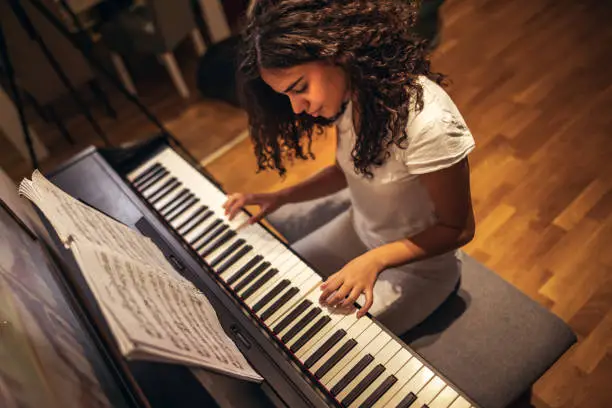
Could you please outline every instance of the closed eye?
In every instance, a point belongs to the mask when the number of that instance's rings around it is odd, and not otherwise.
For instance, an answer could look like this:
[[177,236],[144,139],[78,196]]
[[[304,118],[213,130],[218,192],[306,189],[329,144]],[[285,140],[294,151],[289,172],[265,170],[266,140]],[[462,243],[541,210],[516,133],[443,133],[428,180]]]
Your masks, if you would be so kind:
[[298,89],[296,89],[293,91],[297,94],[300,94],[306,92],[308,88],[308,84],[306,82],[303,86]]

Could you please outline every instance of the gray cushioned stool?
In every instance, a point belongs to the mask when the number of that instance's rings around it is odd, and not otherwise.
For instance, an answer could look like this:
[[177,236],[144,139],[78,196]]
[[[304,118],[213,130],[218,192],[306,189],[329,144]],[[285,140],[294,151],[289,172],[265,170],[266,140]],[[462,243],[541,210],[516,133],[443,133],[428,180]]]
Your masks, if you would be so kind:
[[[532,385],[576,341],[575,335],[564,322],[471,257],[464,253],[461,288],[425,321],[401,337],[411,348],[420,354],[454,384],[484,408],[504,408],[528,391]],[[308,202],[288,205],[268,217],[270,224],[291,243],[326,223],[351,205],[348,191],[344,190],[329,197]]]

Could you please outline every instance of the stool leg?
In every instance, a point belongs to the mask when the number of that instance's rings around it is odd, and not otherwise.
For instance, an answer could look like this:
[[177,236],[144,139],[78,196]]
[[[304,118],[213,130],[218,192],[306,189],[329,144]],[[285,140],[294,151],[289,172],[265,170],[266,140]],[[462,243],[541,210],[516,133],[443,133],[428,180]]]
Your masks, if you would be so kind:
[[206,45],[204,40],[200,32],[197,28],[194,28],[191,33],[191,36],[195,51],[198,56],[203,56],[206,51]]
[[94,95],[104,106],[108,115],[116,119],[118,115],[110,103],[110,102],[105,92],[101,88],[99,82],[96,80],[91,80],[89,83],[89,87]]
[[74,145],[75,143],[74,139],[72,137],[66,128],[63,122],[57,115],[55,109],[51,106],[47,106],[46,110],[49,115],[50,119],[55,123],[63,137],[71,144]]
[[127,91],[133,95],[137,95],[136,89],[133,82],[131,77],[122,59],[119,55],[115,53],[110,53],[111,60],[118,74],[120,79]]
[[161,61],[165,66],[168,71],[171,78],[180,95],[184,98],[188,98],[190,94],[187,86],[184,80],[173,53],[167,52],[160,55],[159,57]]

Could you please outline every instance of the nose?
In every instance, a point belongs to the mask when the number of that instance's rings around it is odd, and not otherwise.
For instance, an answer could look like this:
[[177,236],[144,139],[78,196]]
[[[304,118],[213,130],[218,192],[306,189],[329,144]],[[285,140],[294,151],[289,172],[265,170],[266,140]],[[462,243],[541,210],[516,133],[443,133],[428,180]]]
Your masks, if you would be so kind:
[[309,104],[307,100],[303,98],[294,96],[290,96],[290,102],[293,110],[295,114],[299,114],[303,112],[308,110]]

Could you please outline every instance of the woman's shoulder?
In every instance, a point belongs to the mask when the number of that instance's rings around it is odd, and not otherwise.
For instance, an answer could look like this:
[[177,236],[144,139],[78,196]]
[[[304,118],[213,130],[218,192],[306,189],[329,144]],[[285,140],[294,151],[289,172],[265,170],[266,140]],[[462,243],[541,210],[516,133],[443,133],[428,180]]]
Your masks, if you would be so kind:
[[408,122],[408,134],[417,134],[421,133],[423,128],[431,127],[434,123],[439,130],[441,125],[452,133],[457,131],[464,132],[470,132],[465,119],[449,94],[443,87],[434,81],[424,76],[419,76],[418,79],[422,89],[422,105],[419,107],[416,102],[416,98],[411,98],[411,103]]
[[403,159],[413,173],[421,173],[435,170],[454,163],[468,153],[474,148],[475,142],[467,123],[449,94],[440,85],[426,77],[421,77],[423,104],[421,110],[412,105],[407,125],[408,147],[402,151]]

